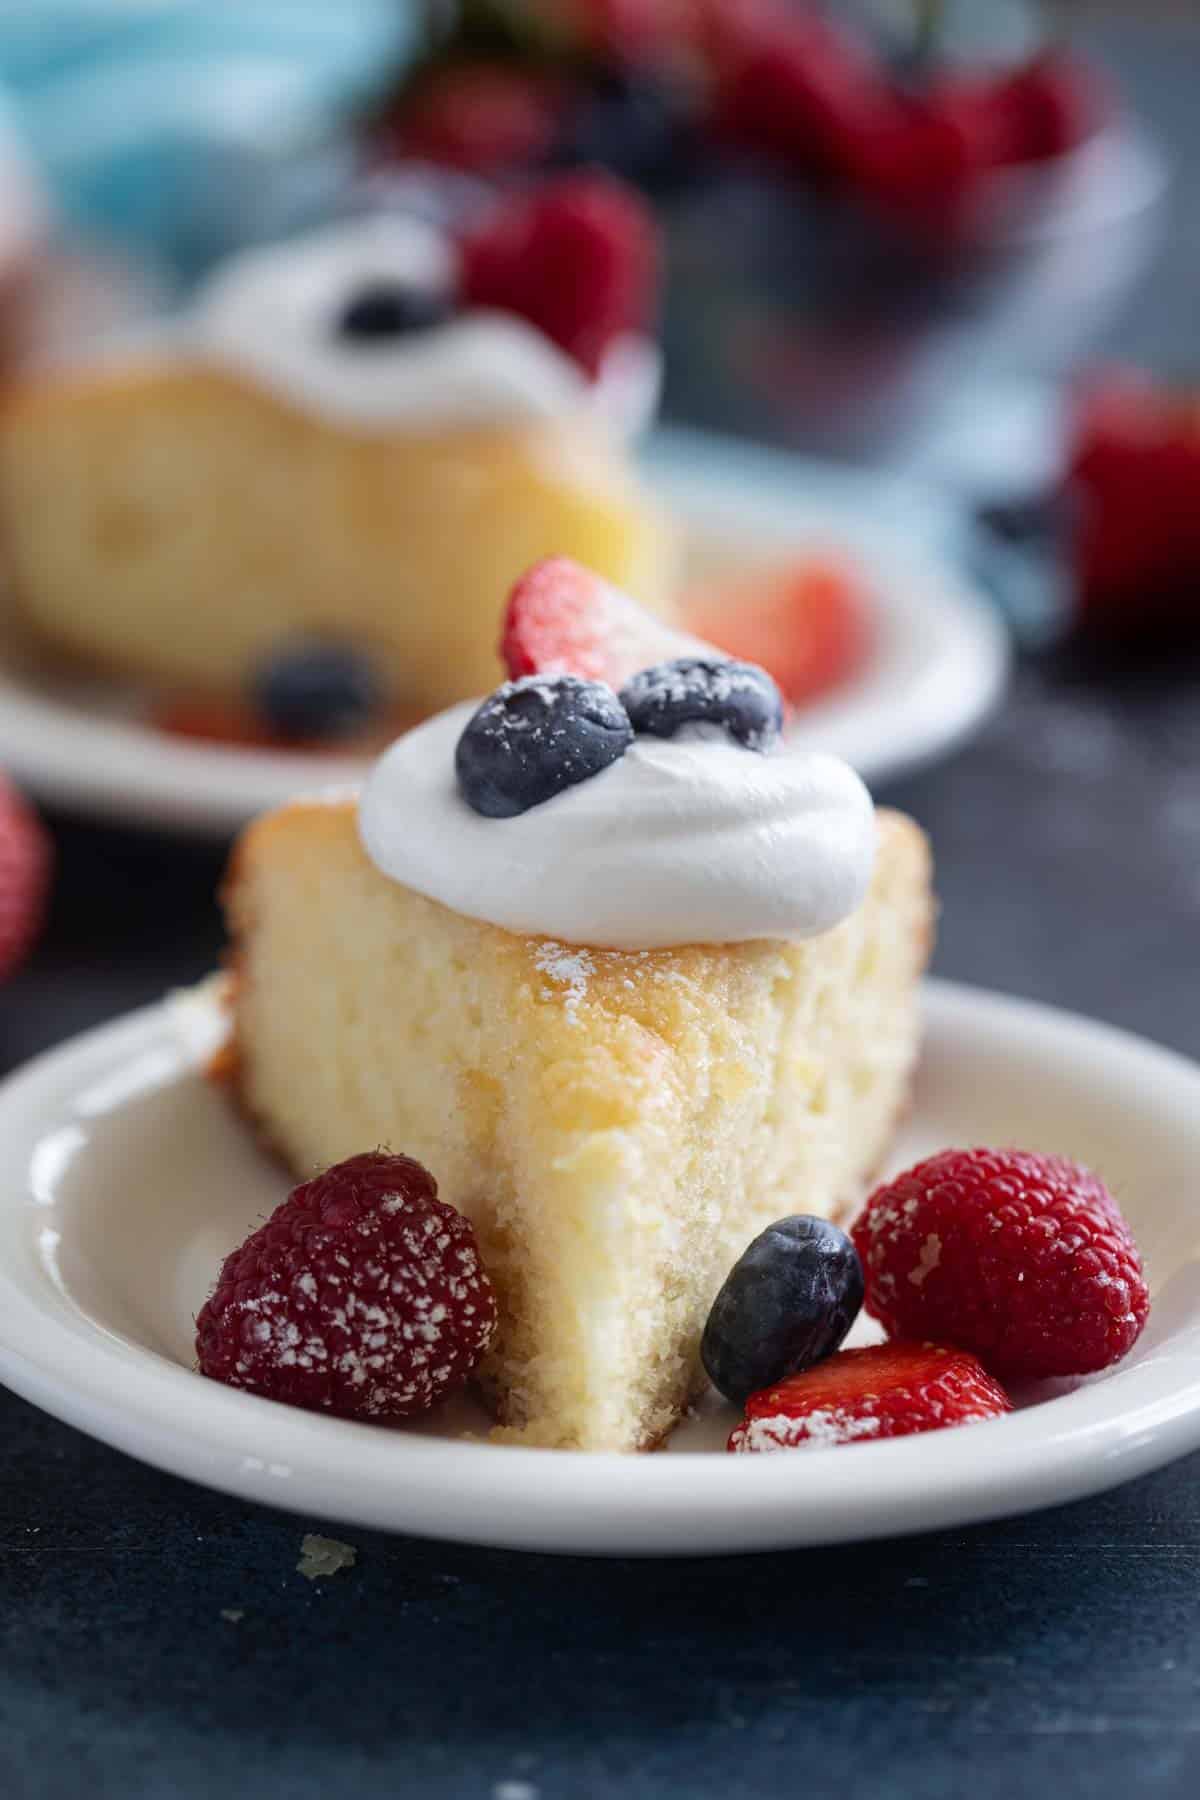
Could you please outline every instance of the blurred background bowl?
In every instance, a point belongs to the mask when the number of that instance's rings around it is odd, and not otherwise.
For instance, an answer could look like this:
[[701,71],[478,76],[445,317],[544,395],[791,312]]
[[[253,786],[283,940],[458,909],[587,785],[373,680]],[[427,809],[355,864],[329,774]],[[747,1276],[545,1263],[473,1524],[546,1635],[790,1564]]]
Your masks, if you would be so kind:
[[756,170],[723,175],[667,213],[670,271],[665,335],[669,413],[787,446],[873,459],[938,426],[964,387],[1019,377],[1060,378],[1082,363],[1127,301],[1154,252],[1163,224],[1167,171],[1164,158],[1140,127],[1122,121],[1050,164],[1004,169],[992,173],[982,212],[988,223],[964,257],[938,266],[851,209]]

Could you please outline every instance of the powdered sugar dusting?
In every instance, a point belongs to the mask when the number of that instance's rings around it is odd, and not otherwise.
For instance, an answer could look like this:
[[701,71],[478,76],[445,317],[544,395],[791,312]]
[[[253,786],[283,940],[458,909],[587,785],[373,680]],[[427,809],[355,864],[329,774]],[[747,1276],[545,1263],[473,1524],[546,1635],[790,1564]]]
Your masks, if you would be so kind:
[[577,1017],[579,1006],[587,998],[589,978],[595,973],[595,960],[587,950],[548,941],[539,946],[535,959],[537,968],[552,981],[565,989],[564,1003],[567,1016],[573,1020]]
[[731,1443],[738,1453],[755,1453],[794,1449],[826,1448],[876,1436],[882,1427],[879,1417],[856,1415],[834,1408],[812,1411],[799,1418],[783,1414],[747,1420],[735,1431]]
[[941,1259],[942,1241],[938,1234],[930,1233],[921,1245],[918,1264],[908,1272],[908,1281],[915,1287],[920,1288],[930,1273],[938,1267]]

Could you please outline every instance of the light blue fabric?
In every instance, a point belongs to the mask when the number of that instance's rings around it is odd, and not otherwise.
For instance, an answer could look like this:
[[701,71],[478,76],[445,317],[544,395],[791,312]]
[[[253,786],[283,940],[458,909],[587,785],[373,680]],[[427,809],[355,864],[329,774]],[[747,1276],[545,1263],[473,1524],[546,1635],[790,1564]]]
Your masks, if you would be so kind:
[[66,223],[79,232],[114,242],[161,264],[168,273],[186,276],[232,246],[316,210],[345,176],[349,150],[337,133],[341,120],[392,81],[413,49],[413,13],[396,0],[5,0],[0,7],[0,77]]

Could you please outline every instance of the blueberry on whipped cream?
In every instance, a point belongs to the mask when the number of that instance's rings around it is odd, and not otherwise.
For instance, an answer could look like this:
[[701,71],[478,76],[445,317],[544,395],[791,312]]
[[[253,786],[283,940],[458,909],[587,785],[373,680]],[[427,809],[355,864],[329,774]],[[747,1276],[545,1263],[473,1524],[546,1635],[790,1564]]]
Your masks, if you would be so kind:
[[777,741],[782,727],[783,710],[780,692],[771,677],[757,665],[719,658],[690,656],[659,664],[634,675],[619,694],[635,732],[670,738],[688,726],[714,726],[726,732],[733,741],[752,751],[766,751]]
[[603,684],[569,675],[535,676],[504,684],[485,700],[473,714],[459,738],[455,754],[455,768],[461,793],[473,811],[490,818],[514,818],[601,772],[623,756],[634,738],[627,714],[612,690]]
[[435,288],[398,280],[377,280],[361,287],[351,295],[338,316],[336,329],[341,338],[358,346],[388,345],[394,339],[412,333],[429,330],[443,324],[453,316],[453,304],[449,297]]

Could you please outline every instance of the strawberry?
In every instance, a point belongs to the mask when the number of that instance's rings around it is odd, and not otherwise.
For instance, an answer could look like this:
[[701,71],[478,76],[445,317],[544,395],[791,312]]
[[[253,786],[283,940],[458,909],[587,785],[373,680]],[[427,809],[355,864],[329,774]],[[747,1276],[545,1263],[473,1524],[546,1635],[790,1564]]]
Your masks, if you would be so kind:
[[739,660],[758,664],[772,675],[787,702],[798,705],[833,689],[855,672],[870,651],[870,603],[861,580],[850,567],[833,560],[807,558],[795,564],[697,597],[687,608],[689,623],[703,636]]
[[0,980],[5,980],[24,962],[42,926],[53,861],[51,841],[36,814],[7,780],[0,776]]
[[566,673],[604,682],[616,692],[635,674],[654,665],[688,655],[720,656],[712,646],[666,625],[597,574],[566,557],[552,557],[533,566],[512,588],[503,623],[500,654],[511,679],[530,675]]
[[648,328],[656,307],[659,279],[659,237],[651,209],[630,189],[608,175],[590,172],[569,175],[505,198],[467,233],[461,245],[460,288],[464,304],[514,313],[528,320],[594,375],[615,338]]
[[839,1352],[813,1367],[750,1396],[743,1420],[734,1430],[726,1447],[733,1453],[770,1452],[794,1448],[816,1448],[895,1437],[985,1420],[1011,1411],[1011,1402],[1003,1389],[972,1355],[946,1346],[913,1342],[897,1342]]

